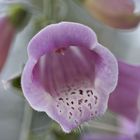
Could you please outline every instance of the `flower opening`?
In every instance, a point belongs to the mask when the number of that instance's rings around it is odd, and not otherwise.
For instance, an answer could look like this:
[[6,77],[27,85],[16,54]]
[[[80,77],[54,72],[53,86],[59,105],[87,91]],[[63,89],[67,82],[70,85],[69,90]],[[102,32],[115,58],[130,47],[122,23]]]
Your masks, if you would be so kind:
[[81,24],[69,22],[63,22],[58,24],[53,24],[48,26],[42,30],[36,35],[33,38],[30,42],[28,48],[28,52],[29,58],[22,75],[22,88],[25,96],[33,108],[39,111],[44,111],[53,119],[59,123],[65,132],[69,132],[78,126],[82,123],[98,116],[104,113],[106,109],[109,95],[114,89],[117,83],[118,72],[117,63],[115,58],[109,51],[109,50],[100,45],[97,41],[95,33],[88,27]]

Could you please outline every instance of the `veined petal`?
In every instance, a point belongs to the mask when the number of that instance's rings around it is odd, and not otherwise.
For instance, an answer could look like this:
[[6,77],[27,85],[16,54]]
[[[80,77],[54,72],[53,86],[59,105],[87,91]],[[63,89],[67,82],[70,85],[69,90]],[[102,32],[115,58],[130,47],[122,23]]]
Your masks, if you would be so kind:
[[136,27],[139,24],[140,20],[140,15],[135,13],[135,1],[133,0],[85,0],[85,4],[88,9],[95,18],[99,20],[112,27],[123,29],[128,29]]
[[112,94],[111,95],[109,99],[109,109],[110,109],[115,112],[128,118],[134,121],[136,120],[139,113],[138,102],[140,94],[140,66],[136,66],[127,64],[123,62],[119,61],[118,63],[119,69],[119,73],[118,84],[116,88]]
[[43,29],[36,35],[33,38],[30,42],[28,47],[28,51],[29,59],[24,69],[22,77],[22,88],[25,96],[28,101],[33,108],[39,111],[44,111],[53,119],[59,123],[65,132],[69,132],[78,126],[82,123],[100,115],[104,113],[106,109],[109,95],[114,89],[116,87],[118,75],[118,71],[117,62],[114,56],[105,48],[98,43],[95,34],[91,29],[86,26],[77,23],[67,22],[62,22],[62,23],[50,25]]
[[95,47],[97,43],[97,39],[95,33],[89,28],[85,28],[85,26],[81,24],[75,23],[70,23],[61,22],[63,23],[55,24],[51,24],[51,26],[46,26],[48,27],[44,28],[43,32],[41,31],[35,36],[34,36],[32,40],[29,44],[30,47],[28,47],[28,54],[36,59],[38,59],[47,52],[53,51],[63,47],[64,48],[71,46],[76,46],[80,47],[81,46],[86,47],[90,49]]

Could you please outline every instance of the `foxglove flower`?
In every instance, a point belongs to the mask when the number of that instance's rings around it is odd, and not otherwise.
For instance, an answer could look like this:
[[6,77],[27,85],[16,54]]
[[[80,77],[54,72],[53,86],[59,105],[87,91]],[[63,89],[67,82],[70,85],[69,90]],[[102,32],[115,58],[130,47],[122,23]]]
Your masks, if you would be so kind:
[[124,63],[125,62],[118,62],[119,72],[118,83],[116,88],[112,94],[111,95],[109,99],[109,109],[133,121],[136,121],[137,117],[140,112],[138,104],[140,101],[140,66],[137,66]]
[[27,10],[23,7],[19,5],[15,5],[11,7],[10,6],[8,13],[7,11],[7,15],[3,16],[0,17],[0,71],[1,71],[6,61],[9,51],[10,48],[16,34],[16,32],[20,27],[21,29],[21,24],[22,26],[24,22],[25,24],[25,20],[27,16]]
[[15,35],[16,30],[12,24],[10,23],[8,18],[6,17],[4,17],[0,19],[0,33],[1,31],[0,36],[0,70],[1,70],[6,60],[11,44],[13,39]]
[[50,25],[43,29],[36,35],[33,38],[30,42],[28,48],[28,54],[29,58],[23,72],[21,81],[23,92],[26,98],[32,107],[36,110],[40,111],[44,111],[54,120],[60,124],[62,128],[65,132],[69,132],[78,126],[82,123],[98,116],[104,113],[107,107],[108,98],[110,94],[114,89],[116,87],[118,75],[118,70],[117,63],[115,57],[111,54],[109,50],[100,45],[97,41],[95,33],[89,28],[81,24],[69,22],[61,22],[63,23],[54,24]]
[[115,28],[124,29],[130,29],[135,27],[139,24],[140,20],[140,15],[134,11],[136,11],[136,9],[135,0],[85,0],[85,4],[87,8],[93,16],[94,17],[99,20],[108,25]]

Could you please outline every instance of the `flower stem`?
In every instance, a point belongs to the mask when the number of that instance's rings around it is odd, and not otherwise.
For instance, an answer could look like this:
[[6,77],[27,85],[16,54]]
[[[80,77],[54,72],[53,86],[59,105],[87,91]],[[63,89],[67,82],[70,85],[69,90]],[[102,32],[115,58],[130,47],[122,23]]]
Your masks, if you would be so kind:
[[51,20],[53,17],[53,2],[52,1],[54,0],[43,0],[43,13],[45,17],[46,15],[47,20]]
[[32,110],[28,104],[29,103],[25,103],[25,107],[24,111],[23,122],[21,126],[21,131],[19,140],[28,140],[29,135],[30,131],[30,129],[32,118]]
[[87,127],[89,128],[98,129],[106,131],[115,132],[113,133],[118,133],[126,135],[128,135],[126,132],[121,130],[121,132],[119,128],[119,127],[108,124],[104,123],[100,122],[102,123],[98,122],[91,122],[90,125],[89,123]]

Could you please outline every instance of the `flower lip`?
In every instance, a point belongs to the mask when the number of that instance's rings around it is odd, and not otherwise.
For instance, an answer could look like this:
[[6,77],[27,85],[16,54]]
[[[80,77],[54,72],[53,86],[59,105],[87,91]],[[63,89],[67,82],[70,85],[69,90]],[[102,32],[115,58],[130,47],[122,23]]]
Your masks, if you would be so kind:
[[30,42],[28,47],[28,51],[29,59],[24,69],[22,77],[22,86],[24,94],[27,99],[32,107],[39,111],[44,111],[53,119],[59,123],[65,132],[69,132],[78,126],[82,123],[98,116],[104,113],[107,107],[107,103],[110,92],[112,92],[115,87],[117,83],[117,78],[118,74],[117,63],[115,57],[105,48],[98,43],[94,32],[89,28],[83,25],[76,23],[66,22],[50,25],[38,33]]
[[[81,46],[91,48],[91,49],[95,47],[96,47],[97,39],[95,33],[88,27],[85,28],[85,26],[81,24],[77,23],[69,22],[61,22],[57,24],[53,24],[49,25],[43,29],[33,37],[29,43],[28,50],[28,54],[29,56],[33,56],[35,59],[39,59],[42,55],[49,51],[49,52],[52,51],[56,50],[60,48],[66,48],[70,46],[74,46],[81,47]],[[42,42],[41,44],[40,46],[40,42]],[[38,51],[39,50],[41,51]]]

